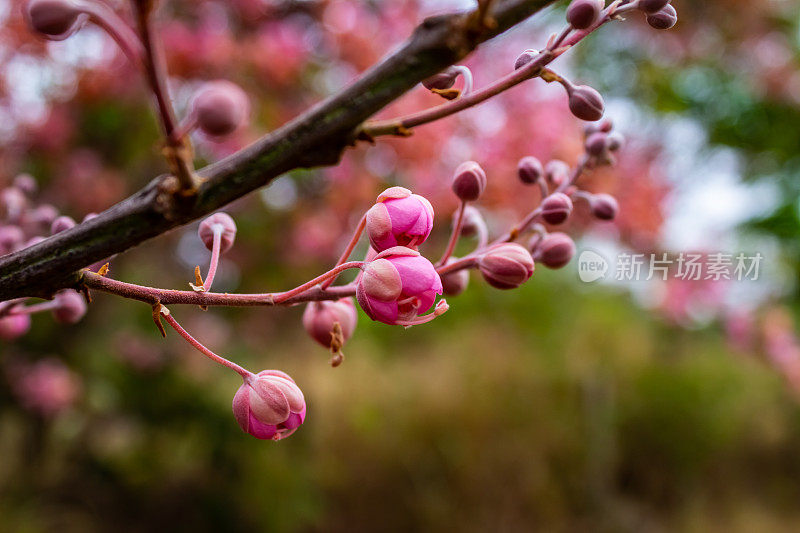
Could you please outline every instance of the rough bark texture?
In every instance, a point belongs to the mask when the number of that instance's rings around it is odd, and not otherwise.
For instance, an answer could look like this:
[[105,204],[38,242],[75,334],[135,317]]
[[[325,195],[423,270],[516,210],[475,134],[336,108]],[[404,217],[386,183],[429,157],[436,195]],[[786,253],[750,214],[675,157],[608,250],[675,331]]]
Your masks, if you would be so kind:
[[79,277],[79,269],[132,247],[203,216],[267,184],[276,177],[292,169],[336,164],[347,146],[354,143],[357,130],[363,122],[424,79],[461,60],[483,42],[523,21],[554,0],[497,0],[490,11],[496,24],[490,30],[479,24],[474,13],[455,13],[425,19],[406,43],[366,72],[348,88],[322,102],[299,117],[234,155],[197,171],[203,181],[196,195],[186,197],[176,193],[178,181],[167,175],[153,180],[143,189],[92,219],[29,248],[0,258],[0,301],[26,296],[48,297],[56,290],[77,284]]

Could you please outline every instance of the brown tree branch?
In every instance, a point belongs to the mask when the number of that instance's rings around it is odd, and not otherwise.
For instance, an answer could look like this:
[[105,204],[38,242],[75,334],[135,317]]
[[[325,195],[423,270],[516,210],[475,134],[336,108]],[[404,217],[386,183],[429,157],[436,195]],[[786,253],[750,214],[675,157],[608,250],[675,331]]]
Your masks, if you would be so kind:
[[274,178],[292,169],[336,164],[347,147],[355,142],[356,133],[363,122],[424,79],[461,60],[483,42],[516,25],[554,0],[496,0],[490,11],[490,23],[476,12],[450,14],[425,19],[405,44],[366,72],[349,87],[322,102],[294,120],[237,153],[196,172],[202,181],[195,196],[180,195],[177,180],[167,176],[158,177],[138,192],[95,217],[36,245],[0,258],[0,301],[25,296],[49,297],[55,290],[80,284],[80,268],[123,251],[203,216],[267,184]]

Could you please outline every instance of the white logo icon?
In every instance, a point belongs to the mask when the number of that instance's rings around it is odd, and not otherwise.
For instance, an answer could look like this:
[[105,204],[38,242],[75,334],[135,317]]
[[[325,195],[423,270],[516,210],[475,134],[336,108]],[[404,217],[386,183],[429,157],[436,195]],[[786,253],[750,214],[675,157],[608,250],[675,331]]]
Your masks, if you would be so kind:
[[578,260],[578,272],[581,282],[590,283],[603,279],[606,275],[609,269],[608,261],[598,253],[591,250],[585,250],[580,253]]

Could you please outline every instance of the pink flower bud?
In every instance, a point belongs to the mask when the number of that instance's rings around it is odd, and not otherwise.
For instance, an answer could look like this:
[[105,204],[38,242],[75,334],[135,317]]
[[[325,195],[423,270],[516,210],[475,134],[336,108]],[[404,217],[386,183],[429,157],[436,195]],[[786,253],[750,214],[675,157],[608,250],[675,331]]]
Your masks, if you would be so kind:
[[458,166],[455,172],[452,184],[452,190],[461,201],[475,201],[481,196],[487,185],[487,178],[484,171],[477,162],[471,161],[467,161]]
[[532,276],[535,268],[534,262],[530,252],[520,245],[515,243],[504,243],[490,249],[478,260],[478,267],[484,278],[491,286],[500,289],[511,289],[519,287]]
[[335,323],[339,323],[342,331],[343,340],[347,341],[353,334],[357,323],[357,312],[352,298],[345,298],[334,302],[323,301],[319,302],[310,302],[303,313],[302,322],[307,333],[320,344],[326,348],[330,348],[333,341],[332,333]]
[[0,255],[4,255],[21,249],[25,240],[24,232],[18,226],[0,226]]
[[28,202],[23,192],[19,189],[15,187],[8,187],[0,192],[0,204],[5,212],[7,219],[15,221],[20,219],[23,214]]
[[80,321],[86,313],[87,307],[85,300],[77,291],[69,289],[60,292],[56,294],[54,299],[57,305],[52,311],[54,318],[58,323],[71,325]]
[[557,192],[547,197],[542,203],[542,219],[549,224],[556,225],[561,224],[566,221],[572,211],[573,207],[572,200],[564,193]]
[[46,358],[33,364],[17,363],[10,368],[10,374],[12,378],[12,389],[22,405],[29,410],[45,417],[52,417],[70,407],[78,396],[81,390],[81,381],[58,359]]
[[437,296],[443,293],[442,282],[433,265],[417,251],[402,247],[394,247],[379,253],[373,261],[367,264],[357,281],[356,294],[357,299],[362,308],[371,319],[392,325],[412,325],[417,317],[431,308]]
[[242,126],[247,122],[250,109],[249,100],[245,92],[237,85],[226,80],[218,80],[205,84],[195,96],[192,102],[192,109],[200,129],[211,137],[223,137],[229,135]]
[[0,318],[0,339],[8,341],[12,341],[24,335],[30,330],[31,324],[31,320],[30,315],[24,314],[17,315],[10,315]]
[[605,133],[597,132],[588,136],[585,143],[585,147],[588,154],[595,157],[600,157],[604,155],[608,148],[608,137]]
[[227,214],[223,212],[217,212],[203,220],[198,227],[198,236],[209,250],[213,250],[214,231],[221,232],[220,252],[223,253],[230,249],[234,242],[237,230],[234,220]]
[[519,178],[523,183],[529,185],[534,184],[545,174],[541,162],[536,157],[530,156],[526,156],[519,161],[517,170]]
[[570,168],[566,162],[556,159],[555,159],[548,162],[545,168],[545,175],[548,182],[554,185],[558,186],[560,185],[569,178]]
[[29,197],[32,197],[37,192],[38,186],[36,181],[31,175],[27,174],[19,174],[14,178],[13,183],[13,187],[17,188],[22,192]]
[[584,85],[569,87],[569,107],[574,116],[582,120],[589,121],[597,121],[601,119],[604,113],[604,102],[600,93],[591,87]]
[[66,216],[60,216],[52,222],[50,230],[52,235],[65,231],[72,228],[72,227],[76,226],[76,222],[70,217]]
[[280,440],[289,436],[304,422],[306,414],[306,403],[302,392],[292,379],[285,373],[275,370],[266,370],[254,375],[248,375],[234,396],[232,407],[234,415],[242,430],[260,439]]
[[536,259],[547,267],[553,269],[559,269],[569,263],[576,251],[575,243],[568,235],[558,232],[548,234],[538,246],[536,252]]
[[443,90],[450,89],[454,85],[459,74],[459,71],[451,67],[450,67],[442,72],[441,72],[422,81],[422,85],[429,90]]
[[593,215],[599,219],[609,221],[614,219],[618,215],[619,207],[617,200],[612,196],[608,194],[597,194],[590,197],[590,208]]
[[47,204],[43,204],[28,213],[27,218],[31,223],[49,229],[55,219],[59,216],[58,211],[54,206]]
[[604,119],[595,123],[591,124],[587,124],[584,128],[584,133],[587,137],[593,133],[599,132],[608,133],[612,132],[613,126],[613,121],[609,118],[604,118]]
[[619,151],[623,147],[625,143],[625,139],[620,133],[616,132],[611,132],[607,137],[607,147],[609,151],[614,152]]
[[488,233],[488,229],[485,221],[479,210],[476,208],[469,205],[465,207],[461,233],[462,236],[469,237]]
[[398,246],[415,248],[425,241],[432,230],[434,213],[432,206],[426,198],[412,193],[407,189],[400,187],[391,187],[378,196],[376,204],[367,212],[366,227],[367,234],[374,249],[379,252]]
[[572,27],[579,30],[586,29],[593,25],[597,21],[604,6],[604,0],[573,0],[570,4],[567,10],[567,20]]
[[47,239],[41,236],[35,236],[26,241],[23,247],[24,248],[28,248],[35,245],[40,243]]
[[677,12],[673,6],[669,4],[667,4],[660,10],[654,13],[648,14],[646,18],[647,21],[650,26],[656,29],[665,30],[672,28],[678,21]]
[[655,13],[663,9],[666,5],[670,3],[670,0],[639,0],[638,9],[646,13],[650,14]]
[[540,52],[534,49],[527,49],[516,59],[514,69],[517,70],[523,67],[529,63],[533,60],[538,56]]
[[63,40],[70,36],[78,30],[83,22],[89,17],[80,10],[80,3],[74,0],[29,0],[25,8],[25,16],[30,27],[35,31],[52,40]]
[[[466,268],[442,275],[441,279],[443,290],[443,294],[449,296],[457,296],[465,291],[469,283],[469,272]],[[455,262],[458,258],[452,257],[445,263],[448,264]]]

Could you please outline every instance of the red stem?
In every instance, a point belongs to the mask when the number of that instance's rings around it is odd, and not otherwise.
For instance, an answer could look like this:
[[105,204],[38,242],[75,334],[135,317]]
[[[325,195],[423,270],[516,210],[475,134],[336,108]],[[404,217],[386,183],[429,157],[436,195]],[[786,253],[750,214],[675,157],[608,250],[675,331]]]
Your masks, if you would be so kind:
[[215,224],[213,228],[213,240],[211,257],[207,276],[203,284],[203,288],[205,292],[210,291],[218,266],[220,255],[221,243],[221,239],[223,228],[220,224]]
[[328,279],[335,279],[342,271],[352,268],[361,268],[366,263],[362,261],[355,261],[353,262],[344,263],[317,277],[291,290],[275,295],[273,299],[275,304],[279,304],[294,296],[298,295]]
[[462,200],[458,209],[454,226],[446,249],[442,257],[437,264],[437,266],[445,265],[447,261],[451,256],[459,239],[463,225],[464,219],[464,214],[467,202]]
[[186,331],[175,319],[169,311],[163,308],[161,315],[172,328],[188,342],[192,346],[212,360],[235,371],[244,379],[248,379],[253,373],[227,359],[216,354],[207,348]]
[[[349,257],[356,246],[365,228],[366,222],[366,214],[364,214],[358,224],[349,243],[341,255],[334,268],[344,263]],[[335,278],[330,278],[324,282],[321,286],[323,290],[329,287],[334,282]]]

